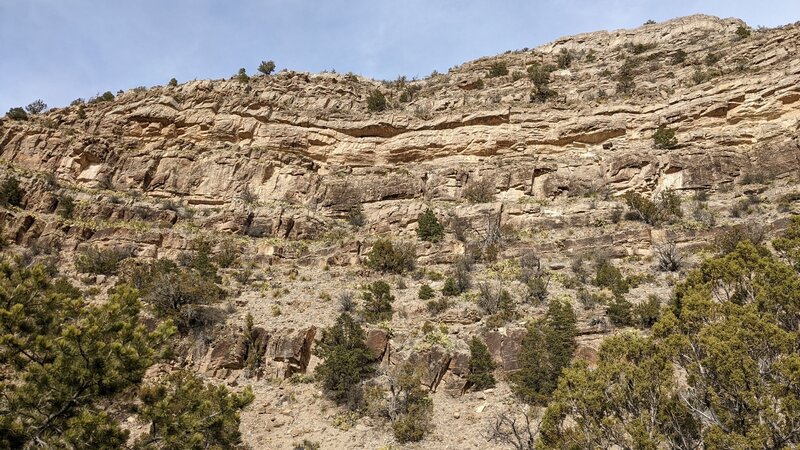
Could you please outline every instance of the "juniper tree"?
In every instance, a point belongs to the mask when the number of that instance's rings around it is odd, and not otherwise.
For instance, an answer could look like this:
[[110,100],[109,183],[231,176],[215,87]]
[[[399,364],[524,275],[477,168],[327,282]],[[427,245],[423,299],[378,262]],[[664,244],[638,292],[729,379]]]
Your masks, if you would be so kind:
[[333,326],[322,331],[322,337],[315,347],[314,354],[324,360],[315,369],[315,376],[321,380],[323,388],[330,398],[340,404],[347,404],[348,396],[355,390],[359,390],[361,381],[374,372],[371,353],[365,344],[365,333],[349,314],[343,312],[337,319]]
[[444,227],[438,220],[436,216],[432,210],[429,207],[423,214],[419,216],[417,234],[420,239],[424,241],[437,242],[442,239],[444,232]]
[[467,376],[467,380],[473,390],[481,390],[494,387],[495,383],[493,372],[496,366],[489,353],[487,346],[482,340],[475,336],[473,336],[470,342],[470,349],[469,372]]

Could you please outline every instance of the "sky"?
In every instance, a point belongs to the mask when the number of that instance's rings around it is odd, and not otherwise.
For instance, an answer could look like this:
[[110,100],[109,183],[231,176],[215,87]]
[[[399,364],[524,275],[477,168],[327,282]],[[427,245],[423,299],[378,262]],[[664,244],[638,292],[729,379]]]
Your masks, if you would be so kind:
[[232,76],[242,67],[253,74],[261,60],[274,60],[279,70],[352,72],[378,79],[394,79],[400,75],[423,78],[435,70],[443,72],[463,62],[516,49],[541,45],[563,36],[604,29],[635,28],[650,19],[658,21],[698,13],[741,18],[752,26],[777,26],[800,20],[800,0],[459,0],[0,0],[0,113],[41,98],[51,107],[65,106],[78,97],[88,98],[102,92],[165,84],[174,76],[179,82],[195,79],[218,79]]

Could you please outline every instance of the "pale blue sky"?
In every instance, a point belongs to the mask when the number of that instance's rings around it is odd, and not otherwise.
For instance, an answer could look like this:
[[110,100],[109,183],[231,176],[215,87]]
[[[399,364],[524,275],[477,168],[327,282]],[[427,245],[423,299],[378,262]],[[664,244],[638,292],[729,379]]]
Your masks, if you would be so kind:
[[443,73],[450,67],[479,57],[542,44],[562,36],[601,29],[632,28],[650,19],[658,21],[696,13],[742,18],[752,26],[776,26],[800,20],[800,0],[627,0],[411,0],[403,1],[357,0],[0,0],[0,113],[42,97],[51,107],[64,106],[77,97],[90,97],[98,93],[166,83],[172,77],[181,80],[229,77],[243,66],[252,74],[261,60],[274,59],[278,67],[312,72],[330,69],[353,72],[380,79],[393,79],[399,75],[424,77],[435,69]]

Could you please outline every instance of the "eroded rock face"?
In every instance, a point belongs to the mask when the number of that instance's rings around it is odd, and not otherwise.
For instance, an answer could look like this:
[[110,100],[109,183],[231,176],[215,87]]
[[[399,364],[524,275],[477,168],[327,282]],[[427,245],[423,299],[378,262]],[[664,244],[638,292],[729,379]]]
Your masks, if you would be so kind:
[[370,329],[367,333],[365,343],[372,354],[375,360],[381,360],[388,351],[388,347],[389,339],[388,334],[386,331],[379,329]]
[[257,362],[254,366],[263,367],[263,372],[282,377],[287,378],[296,373],[305,373],[311,357],[311,349],[316,331],[316,327],[311,327],[301,330],[280,330],[270,333],[259,327],[255,327],[249,337],[240,330],[235,333],[224,335],[211,347],[201,364],[201,371],[220,378],[227,378],[232,374],[237,374],[245,367],[245,363],[252,358]]
[[[21,169],[52,173],[65,185],[91,189],[107,188],[185,204],[201,212],[190,219],[201,228],[250,236],[315,240],[336,224],[355,201],[363,204],[364,230],[370,233],[412,233],[425,201],[462,202],[467,183],[480,179],[492,183],[499,203],[494,212],[476,211],[460,203],[451,211],[479,231],[486,214],[497,214],[502,222],[528,227],[584,224],[574,212],[518,206],[603,190],[612,197],[630,189],[650,194],[665,190],[722,189],[754,170],[775,179],[797,173],[800,157],[797,139],[800,69],[792,55],[800,32],[795,25],[735,42],[733,31],[743,22],[704,16],[694,16],[632,31],[600,32],[565,38],[529,52],[516,52],[466,63],[445,75],[418,82],[423,88],[413,101],[381,114],[367,113],[364,98],[378,84],[360,77],[286,72],[244,84],[235,80],[195,81],[178,86],[124,93],[112,102],[87,105],[83,120],[75,107],[56,109],[46,115],[57,127],[45,127],[38,118],[27,122],[3,120],[0,132],[0,158]],[[112,223],[161,223],[156,247],[170,245],[169,229],[188,220],[175,210],[153,208],[152,201],[132,204],[80,194],[88,203],[79,215]],[[541,105],[527,102],[528,79],[488,78],[481,90],[473,82],[494,61],[503,61],[511,71],[524,71],[531,62],[547,61],[564,49],[575,52],[575,64],[552,75],[551,86],[560,96]],[[604,99],[616,90],[613,73],[625,59],[639,61],[634,94]],[[651,135],[660,124],[677,129],[678,147],[666,151],[653,148]],[[41,185],[26,192],[26,208],[52,212],[58,201],[42,193]],[[35,239],[47,225],[10,225],[5,232],[16,240]],[[711,81],[693,82],[692,74],[713,69],[722,74]],[[716,47],[721,60],[709,69],[701,61]],[[638,55],[624,46],[635,44],[653,45]],[[679,48],[690,56],[679,64],[670,59]],[[357,259],[344,255],[330,260],[332,264],[351,263]],[[68,230],[51,230],[63,239]],[[602,220],[594,214],[586,214],[588,221]]]
[[283,363],[279,369],[282,377],[287,378],[296,373],[304,373],[310,361],[312,346],[317,329],[316,327],[312,326],[305,329],[297,330],[285,330],[276,334],[269,344],[266,353],[266,357],[276,362]]

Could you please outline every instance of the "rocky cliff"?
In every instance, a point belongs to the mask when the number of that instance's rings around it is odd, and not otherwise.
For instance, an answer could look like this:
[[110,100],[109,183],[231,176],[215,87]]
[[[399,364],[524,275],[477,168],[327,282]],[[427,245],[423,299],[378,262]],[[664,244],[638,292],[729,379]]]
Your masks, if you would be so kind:
[[[244,440],[255,448],[285,448],[303,438],[329,443],[324,448],[376,448],[391,441],[391,433],[368,417],[351,426],[334,426],[337,413],[314,385],[277,381],[310,371],[318,361],[310,354],[317,328],[331,324],[339,311],[335,298],[380,278],[391,281],[396,299],[394,320],[370,331],[368,342],[384,368],[415,359],[429,368],[422,380],[434,392],[435,430],[418,448],[487,448],[479,434],[493,411],[501,409],[510,396],[504,381],[493,391],[462,394],[469,336],[480,335],[489,345],[501,380],[513,369],[524,322],[543,313],[544,305],[520,301],[518,319],[493,325],[467,292],[445,311],[434,315],[416,295],[422,283],[440,289],[458,257],[491,244],[494,255],[477,259],[473,279],[501,284],[519,299],[526,289],[511,273],[518,256],[536,253],[549,277],[549,295],[574,301],[581,335],[579,356],[590,360],[599,340],[618,329],[607,322],[602,305],[580,306],[577,289],[569,283],[578,259],[611,258],[626,273],[644,280],[627,295],[634,304],[656,292],[664,302],[678,274],[655,271],[654,249],[673,242],[691,266],[695,253],[729,230],[759,227],[765,234],[783,227],[789,214],[800,212],[800,108],[800,25],[752,31],[741,20],[693,16],[629,30],[580,34],[541,46],[476,60],[421,80],[374,81],[354,74],[282,72],[248,79],[208,80],[122,92],[110,101],[81,102],[21,121],[4,118],[0,124],[0,157],[4,176],[16,175],[24,191],[21,206],[0,210],[2,233],[16,249],[41,257],[59,248],[62,273],[74,274],[72,254],[88,247],[124,248],[140,259],[177,258],[200,236],[210,237],[219,253],[235,242],[240,266],[223,271],[230,304],[210,337],[188,343],[183,362],[219,382],[254,385],[256,400],[242,415]],[[363,258],[381,236],[414,245],[419,276],[384,275],[364,268]],[[666,192],[681,198],[680,215],[655,226],[631,218],[623,197],[628,191],[656,200]],[[247,312],[254,316],[267,366],[263,377],[247,377],[240,330]],[[418,217],[430,207],[445,226],[445,238],[435,243],[417,240]],[[386,98],[386,109],[371,112],[366,99],[377,90]],[[115,279],[77,277],[85,288],[111,286]],[[426,321],[439,327],[436,343],[420,330]],[[674,141],[653,142],[658,129],[674,131]],[[67,198],[75,200],[74,213],[58,214]]]

